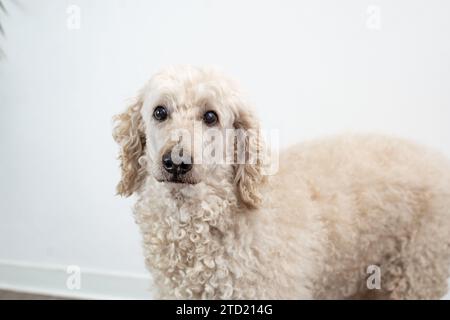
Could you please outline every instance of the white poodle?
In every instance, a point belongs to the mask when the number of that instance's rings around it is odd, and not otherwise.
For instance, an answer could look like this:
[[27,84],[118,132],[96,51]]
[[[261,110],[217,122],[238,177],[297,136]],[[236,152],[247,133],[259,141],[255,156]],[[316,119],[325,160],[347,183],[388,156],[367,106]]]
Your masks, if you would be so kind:
[[[125,112],[117,116],[114,137],[120,146],[122,178],[118,186],[118,193],[126,196],[136,194],[135,218],[143,233],[145,258],[161,298],[228,299],[382,298],[405,299],[439,298],[446,292],[450,261],[450,164],[444,157],[425,148],[406,141],[374,135],[346,135],[298,145],[281,152],[278,173],[264,177],[262,156],[250,162],[251,149],[261,156],[265,148],[258,134],[258,121],[235,83],[216,70],[184,66],[167,68],[152,78]],[[228,129],[242,129],[245,133],[244,161],[236,161],[241,139],[233,137],[233,162],[198,162],[210,141],[195,134],[196,129],[224,132]],[[201,145],[200,154],[193,145]],[[182,130],[184,135],[173,133]]]

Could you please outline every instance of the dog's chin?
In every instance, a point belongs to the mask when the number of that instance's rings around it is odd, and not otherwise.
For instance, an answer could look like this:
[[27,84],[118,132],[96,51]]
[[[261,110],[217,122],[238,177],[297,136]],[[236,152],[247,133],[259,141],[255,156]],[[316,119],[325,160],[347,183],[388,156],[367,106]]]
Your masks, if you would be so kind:
[[198,181],[194,180],[190,177],[181,176],[169,175],[171,176],[162,177],[155,179],[159,182],[162,183],[173,184],[182,186],[183,185],[194,185],[198,183]]

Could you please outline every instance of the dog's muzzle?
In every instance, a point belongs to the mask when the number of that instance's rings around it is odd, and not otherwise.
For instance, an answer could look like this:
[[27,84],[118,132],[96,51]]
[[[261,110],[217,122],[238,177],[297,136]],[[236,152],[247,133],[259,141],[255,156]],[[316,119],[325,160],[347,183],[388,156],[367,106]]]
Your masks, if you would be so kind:
[[162,159],[162,166],[166,172],[170,174],[170,182],[179,182],[181,183],[185,181],[184,176],[191,170],[193,166],[193,160],[191,156],[183,154],[185,151],[182,149],[177,151],[183,156],[177,157],[173,157],[174,152],[173,149],[163,154]]

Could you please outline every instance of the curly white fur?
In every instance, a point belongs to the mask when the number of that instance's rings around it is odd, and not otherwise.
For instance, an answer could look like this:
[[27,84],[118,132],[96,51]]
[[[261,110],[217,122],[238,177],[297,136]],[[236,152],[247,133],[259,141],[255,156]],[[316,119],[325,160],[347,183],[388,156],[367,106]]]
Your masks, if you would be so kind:
[[[213,106],[221,118],[222,128],[258,129],[258,123],[238,88],[233,82],[214,70],[191,67],[167,68],[153,77],[126,112],[118,116],[114,136],[121,147],[122,179],[117,190],[124,195],[137,194],[135,216],[143,234],[145,258],[162,298],[246,299],[257,298],[439,298],[446,292],[450,258],[450,167],[447,159],[425,148],[403,140],[373,135],[344,135],[291,147],[281,154],[279,172],[267,180],[262,177],[258,164],[226,165],[196,165],[189,179],[196,184],[181,184],[162,181],[160,154],[167,148],[170,129],[178,127],[190,128],[190,123],[205,106]],[[165,126],[152,122],[151,111],[160,103],[170,106],[173,117]],[[367,268],[370,264],[381,267],[381,290],[369,290],[366,285]]]

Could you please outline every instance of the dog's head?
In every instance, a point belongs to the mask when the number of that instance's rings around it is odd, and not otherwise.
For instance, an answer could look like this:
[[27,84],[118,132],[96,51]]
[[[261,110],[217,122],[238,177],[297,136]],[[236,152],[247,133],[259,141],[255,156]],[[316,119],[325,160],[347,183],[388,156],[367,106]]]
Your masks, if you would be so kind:
[[117,116],[114,137],[121,148],[120,157],[121,161],[122,177],[116,189],[120,195],[129,196],[139,189],[148,174],[159,182],[178,189],[203,182],[216,182],[227,181],[235,184],[238,199],[249,208],[256,208],[260,201],[258,187],[262,180],[260,155],[262,154],[262,145],[259,133],[259,124],[236,84],[216,70],[185,66],[168,68],[153,76],[140,92],[138,96],[125,112]]

